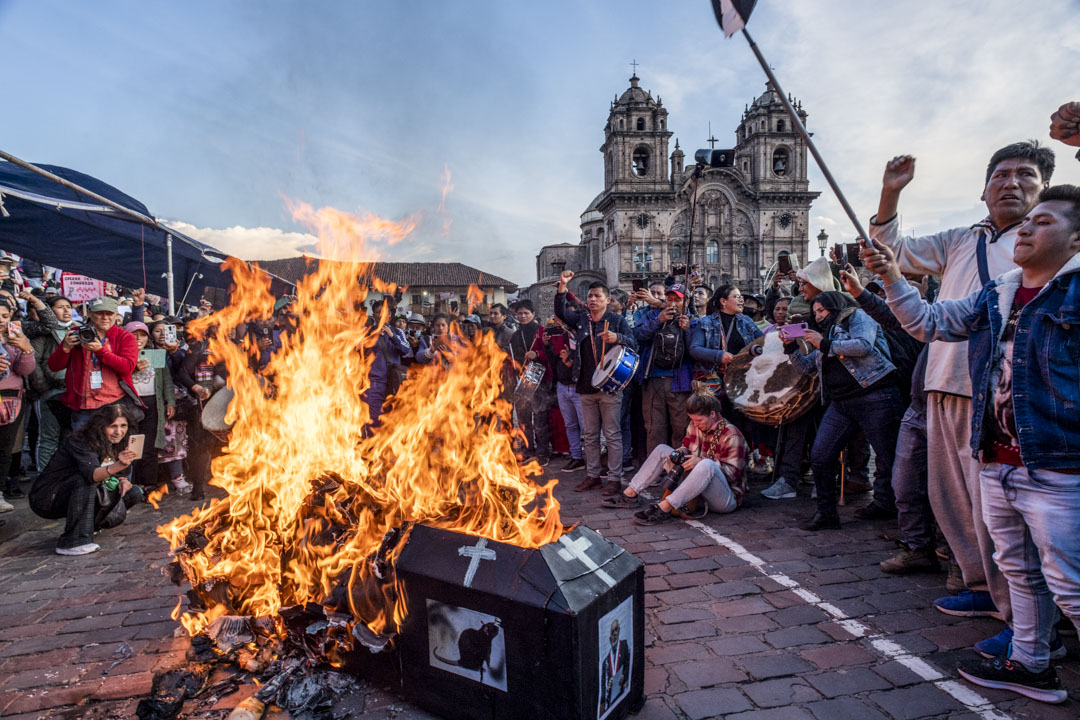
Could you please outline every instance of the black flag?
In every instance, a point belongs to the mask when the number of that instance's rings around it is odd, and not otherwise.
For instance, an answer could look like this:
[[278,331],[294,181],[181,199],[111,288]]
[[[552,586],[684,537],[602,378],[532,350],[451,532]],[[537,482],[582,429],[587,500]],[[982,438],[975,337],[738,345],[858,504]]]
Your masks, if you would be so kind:
[[711,0],[715,16],[726,38],[743,29],[755,6],[757,0]]

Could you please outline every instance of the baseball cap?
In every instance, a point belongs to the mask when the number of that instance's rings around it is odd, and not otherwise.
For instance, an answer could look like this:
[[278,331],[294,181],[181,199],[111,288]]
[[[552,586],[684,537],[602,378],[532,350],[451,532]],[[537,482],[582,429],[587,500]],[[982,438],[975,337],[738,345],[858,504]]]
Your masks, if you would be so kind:
[[682,298],[686,298],[686,289],[684,284],[680,283],[675,283],[667,288],[665,291],[665,294],[675,294]]
[[17,264],[17,261],[13,258],[9,256],[0,256],[0,264],[13,266]]
[[118,313],[118,304],[116,299],[109,297],[100,297],[90,301],[88,308],[88,312],[107,312]]
[[127,332],[133,334],[137,331],[142,331],[149,335],[149,330],[146,324],[140,321],[131,321],[126,324],[123,329]]
[[464,322],[472,323],[478,325],[482,324],[481,323],[479,316],[475,314],[469,314],[464,318]]

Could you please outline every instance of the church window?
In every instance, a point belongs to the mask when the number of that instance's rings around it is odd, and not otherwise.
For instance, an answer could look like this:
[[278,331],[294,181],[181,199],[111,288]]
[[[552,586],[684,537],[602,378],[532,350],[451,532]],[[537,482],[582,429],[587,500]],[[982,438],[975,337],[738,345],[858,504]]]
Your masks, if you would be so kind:
[[619,121],[619,129],[621,130],[625,129],[625,123],[624,119],[620,118]]
[[783,176],[787,174],[790,160],[788,151],[784,148],[779,148],[773,152],[773,172],[779,176]]
[[761,129],[762,131],[766,131],[767,129],[766,121],[762,120],[761,123]]
[[636,129],[639,131],[645,131],[645,118],[638,118],[636,122]]
[[659,122],[660,129],[663,130],[664,128],[665,122],[662,118]]
[[743,244],[739,246],[738,255],[741,260],[747,260],[749,253],[749,249],[747,244]]
[[719,247],[719,241],[714,240],[708,242],[706,245],[706,263],[718,263],[720,250]]
[[673,263],[677,263],[683,261],[683,246],[677,243],[672,246],[671,254],[671,258]]
[[743,172],[749,172],[749,170],[748,161],[744,160],[742,164],[742,166]]
[[784,132],[785,128],[785,120],[781,119],[777,121],[777,132]]
[[643,177],[649,172],[649,154],[647,149],[643,147],[639,147],[633,151],[633,170],[636,176]]

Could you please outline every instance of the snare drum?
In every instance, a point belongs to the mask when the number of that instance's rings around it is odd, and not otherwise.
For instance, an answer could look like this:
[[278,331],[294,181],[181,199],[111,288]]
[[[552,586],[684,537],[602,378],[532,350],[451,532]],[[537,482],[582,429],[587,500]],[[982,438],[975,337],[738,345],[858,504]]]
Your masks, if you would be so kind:
[[545,367],[542,363],[535,361],[526,362],[526,364],[515,388],[513,395],[514,402],[518,404],[523,403],[529,399],[533,395],[543,379],[545,372]]
[[233,388],[225,387],[215,393],[204,405],[201,414],[201,422],[204,428],[226,444],[233,424],[226,423],[225,418],[230,404],[234,396]]
[[635,352],[624,346],[618,345],[608,350],[594,372],[591,381],[594,388],[613,395],[621,391],[628,385],[637,369],[639,362],[639,357]]

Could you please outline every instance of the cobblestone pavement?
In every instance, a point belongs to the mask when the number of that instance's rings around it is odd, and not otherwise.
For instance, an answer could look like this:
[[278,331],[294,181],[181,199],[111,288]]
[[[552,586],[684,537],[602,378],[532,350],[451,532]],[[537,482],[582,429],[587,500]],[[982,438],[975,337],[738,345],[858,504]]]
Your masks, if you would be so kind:
[[[631,511],[602,509],[598,492],[572,493],[580,473],[559,473],[557,458],[548,471],[564,480],[556,493],[563,504],[564,523],[584,522],[646,562],[646,703],[640,719],[841,720],[913,719],[926,717],[1075,719],[1080,715],[1075,639],[1066,639],[1073,653],[1058,671],[1073,697],[1065,705],[1051,706],[955,681],[954,662],[970,653],[969,645],[1000,630],[995,620],[948,617],[929,608],[932,600],[944,593],[944,575],[886,576],[876,566],[895,549],[881,534],[895,525],[855,521],[850,514],[865,498],[853,498],[841,512],[846,521],[843,530],[807,533],[794,528],[813,511],[804,486],[798,499],[772,502],[757,495],[765,482],[753,483],[745,506],[733,514],[645,529],[632,523]],[[60,524],[32,518],[21,499],[0,537],[0,718],[132,718],[139,697],[148,691],[154,671],[179,665],[188,645],[169,618],[178,594],[159,572],[167,556],[167,545],[152,532],[154,526],[192,507],[189,501],[170,495],[159,512],[140,505],[124,526],[97,536],[103,551],[81,558],[58,557],[52,552]],[[375,688],[356,695],[358,718],[432,718]],[[250,686],[228,695],[187,705],[183,717],[220,718],[254,689]]]

